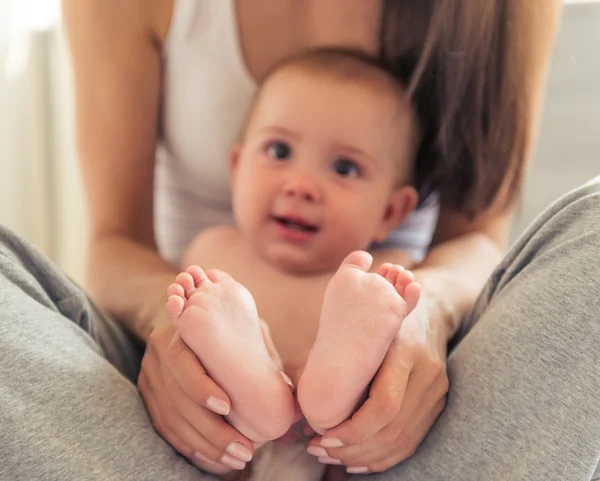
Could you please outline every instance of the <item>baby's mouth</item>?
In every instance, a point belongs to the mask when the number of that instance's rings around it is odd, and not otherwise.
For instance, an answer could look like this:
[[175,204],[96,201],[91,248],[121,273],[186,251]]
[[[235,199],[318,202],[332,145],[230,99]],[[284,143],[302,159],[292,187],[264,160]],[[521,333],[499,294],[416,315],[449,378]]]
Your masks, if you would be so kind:
[[318,232],[319,228],[318,226],[309,223],[301,219],[278,216],[273,216],[273,220],[285,227],[291,229],[302,232],[314,233]]

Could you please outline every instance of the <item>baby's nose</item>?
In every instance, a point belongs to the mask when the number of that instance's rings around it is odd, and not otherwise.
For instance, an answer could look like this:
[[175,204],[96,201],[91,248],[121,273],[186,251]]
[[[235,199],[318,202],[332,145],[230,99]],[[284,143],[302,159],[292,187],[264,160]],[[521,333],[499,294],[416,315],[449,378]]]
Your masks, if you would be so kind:
[[296,197],[303,200],[313,202],[319,201],[321,198],[321,190],[317,181],[314,176],[303,173],[302,174],[298,173],[290,176],[285,186],[285,195],[292,197]]

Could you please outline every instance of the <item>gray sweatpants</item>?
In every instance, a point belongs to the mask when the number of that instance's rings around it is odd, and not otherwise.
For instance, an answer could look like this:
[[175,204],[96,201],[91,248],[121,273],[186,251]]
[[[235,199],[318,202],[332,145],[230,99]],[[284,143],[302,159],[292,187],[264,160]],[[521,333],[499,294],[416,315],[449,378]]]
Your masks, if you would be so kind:
[[[414,456],[392,470],[366,478],[372,481],[433,481],[582,480],[599,479],[593,475],[600,457],[600,178],[566,196],[535,222],[492,275],[449,356],[450,391],[447,408]],[[0,480],[203,480],[213,479],[182,460],[154,431],[134,386],[141,351],[117,327],[100,314],[81,291],[31,245],[0,228]]]

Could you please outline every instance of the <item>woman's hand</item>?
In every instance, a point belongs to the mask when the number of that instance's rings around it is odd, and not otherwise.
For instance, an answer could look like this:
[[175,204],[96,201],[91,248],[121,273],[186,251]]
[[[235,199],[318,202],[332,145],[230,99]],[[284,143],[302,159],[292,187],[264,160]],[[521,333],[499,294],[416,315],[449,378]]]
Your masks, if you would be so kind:
[[228,414],[231,404],[227,394],[211,380],[195,355],[182,340],[172,325],[167,322],[152,331],[147,344],[138,381],[139,389],[156,431],[180,453],[200,467],[212,472],[218,472],[232,469],[243,469],[246,463],[252,458],[254,452],[253,443],[227,423],[221,416]]
[[[367,401],[349,420],[325,432],[322,438],[314,438],[309,445],[323,448],[333,464],[339,461],[348,468],[348,472],[360,473],[385,471],[411,456],[425,437],[444,408],[449,384],[446,369],[446,338],[434,325],[428,317],[426,299],[422,297],[417,307],[404,321],[398,335],[392,344],[373,382]],[[324,454],[323,450],[313,449],[314,454]]]

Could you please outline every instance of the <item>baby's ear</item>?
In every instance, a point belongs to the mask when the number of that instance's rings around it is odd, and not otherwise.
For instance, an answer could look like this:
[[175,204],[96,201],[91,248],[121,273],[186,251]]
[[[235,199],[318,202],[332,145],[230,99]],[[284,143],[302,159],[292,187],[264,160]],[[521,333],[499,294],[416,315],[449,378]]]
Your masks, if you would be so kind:
[[411,186],[403,186],[393,191],[389,199],[381,222],[376,234],[374,241],[378,242],[382,242],[386,240],[391,232],[401,224],[416,207],[418,199],[418,195],[415,189]]

